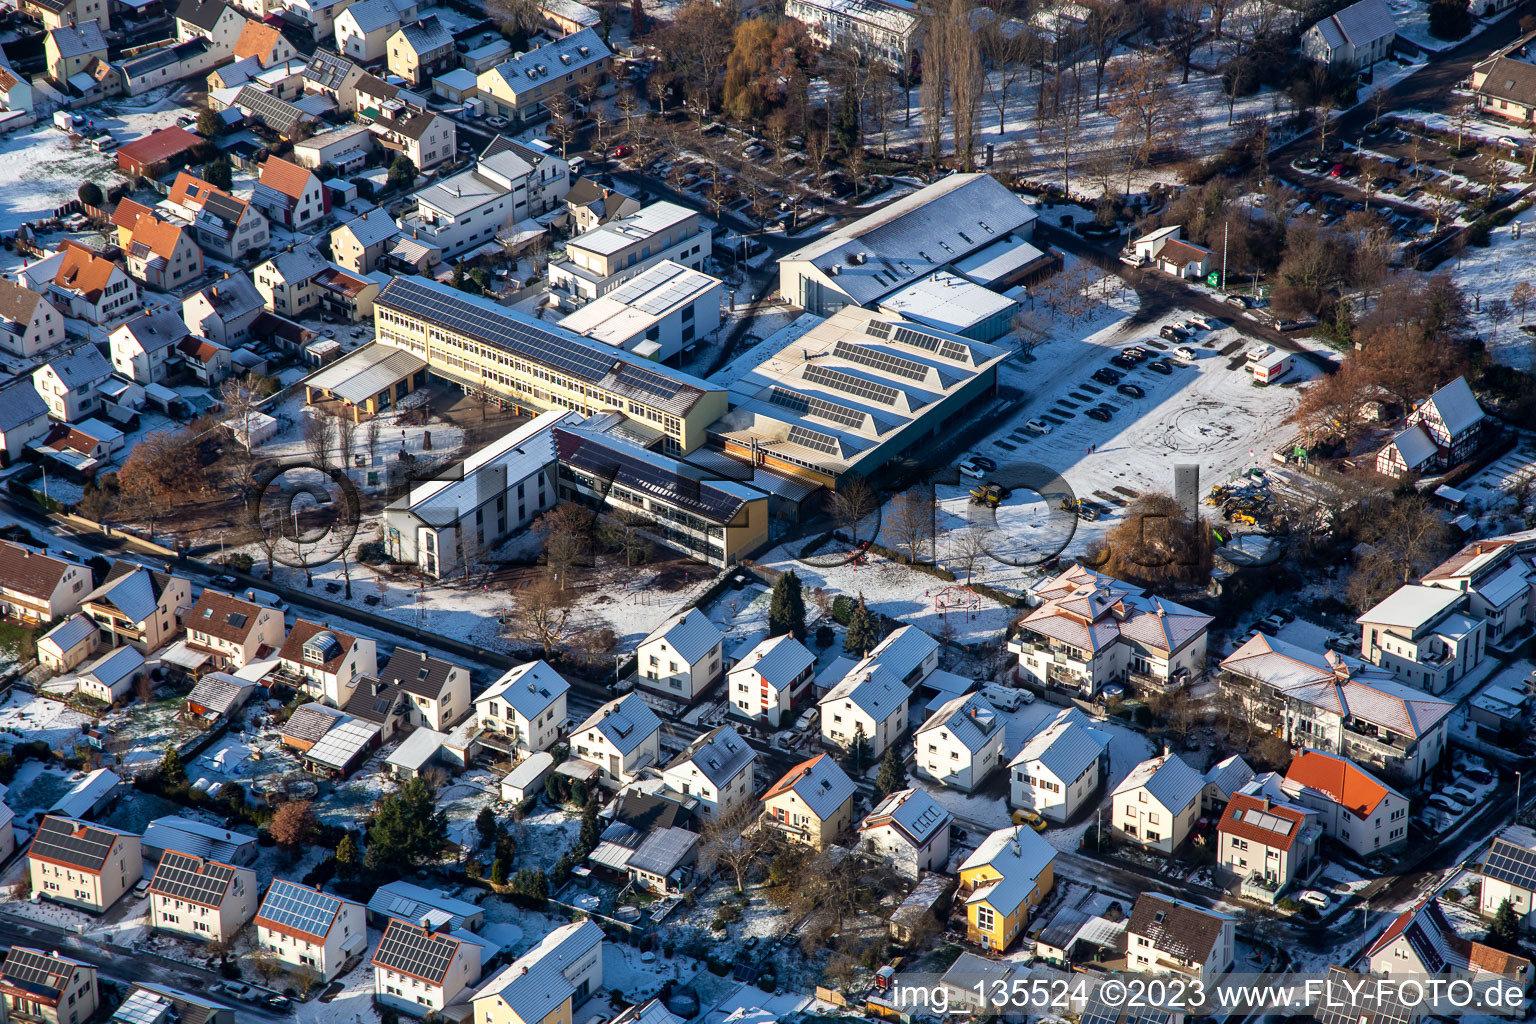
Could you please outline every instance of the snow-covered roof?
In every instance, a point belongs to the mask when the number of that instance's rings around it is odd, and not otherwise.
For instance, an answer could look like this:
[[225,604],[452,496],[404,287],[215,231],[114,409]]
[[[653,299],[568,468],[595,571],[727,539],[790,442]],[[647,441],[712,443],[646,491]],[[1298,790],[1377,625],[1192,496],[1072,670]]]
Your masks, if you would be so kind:
[[1415,423],[1408,426],[1393,437],[1389,444],[1399,452],[1406,467],[1411,470],[1417,469],[1435,456],[1438,450],[1434,442],[1421,424]]
[[56,646],[60,651],[66,652],[97,634],[98,626],[94,621],[82,613],[77,612],[71,615],[43,636],[38,642],[47,641]]
[[1383,626],[1394,626],[1415,631],[1434,622],[1464,598],[1462,594],[1445,588],[1420,585],[1405,585],[1357,618],[1355,622]]
[[931,184],[782,257],[780,264],[807,261],[834,279],[836,286],[862,305],[869,304],[915,280],[968,255],[1021,228],[1028,228],[1037,217],[1034,207],[986,173],[956,173]]
[[569,683],[546,662],[541,659],[517,666],[505,673],[473,702],[477,705],[498,697],[508,704],[523,718],[533,721],[570,689]]
[[878,300],[880,309],[900,315],[909,320],[946,331],[961,333],[987,321],[1010,314],[1017,306],[1017,302],[959,275],[941,271],[922,278]]
[[916,731],[917,736],[938,729],[945,729],[974,755],[982,750],[999,735],[1003,722],[996,709],[980,693],[954,697],[947,701],[930,716]]
[[627,755],[660,730],[661,720],[637,693],[632,692],[602,705],[572,732],[581,733],[594,728],[622,755]]
[[884,827],[893,827],[914,846],[920,848],[925,846],[953,822],[953,815],[943,807],[925,790],[918,788],[907,788],[889,794],[869,813],[859,827],[862,832]]
[[90,677],[105,687],[112,688],[138,671],[145,665],[145,659],[137,649],[125,645],[102,655],[82,669],[80,675]]
[[1124,637],[1141,645],[1171,653],[1179,650],[1205,632],[1212,618],[1168,599],[1148,595],[1144,590],[1082,566],[1073,566],[1058,576],[1032,588],[1043,603],[1024,617],[1020,626],[1089,653],[1101,651]]
[[785,689],[808,668],[815,664],[815,656],[789,633],[763,640],[756,645],[737,662],[732,671],[747,669],[758,673],[772,686],[778,689]]
[[961,865],[960,872],[987,866],[1004,876],[999,880],[978,885],[965,900],[969,903],[986,902],[1003,915],[1011,914],[1032,892],[1039,877],[1054,861],[1055,849],[1042,837],[1027,826],[1021,825],[993,831]]
[[1141,762],[1114,790],[1112,795],[1117,796],[1145,788],[1149,794],[1171,813],[1178,814],[1200,797],[1205,783],[1204,777],[1175,754],[1167,754]]
[[1254,770],[1238,755],[1234,754],[1210,767],[1203,776],[1206,785],[1215,787],[1223,799],[1228,798],[1235,792],[1254,778]]
[[1486,417],[1464,377],[1458,377],[1428,397],[1420,408],[1432,407],[1449,433],[1453,436],[1463,433]]
[[343,14],[349,14],[360,31],[369,32],[400,24],[400,14],[391,0],[359,0],[347,7]]
[[730,725],[724,725],[702,734],[693,740],[663,771],[671,773],[691,764],[719,790],[756,761],[758,754]]
[[405,881],[395,880],[380,886],[367,904],[367,912],[417,924],[421,924],[421,919],[435,912],[442,917],[442,922],[434,925],[440,928],[446,925],[449,931],[464,928],[466,920],[483,918],[483,910],[478,906],[450,896],[444,891],[427,889]]
[[651,633],[641,644],[641,649],[654,642],[663,641],[669,648],[677,653],[690,665],[697,664],[724,640],[724,635],[704,613],[691,607],[675,617],[668,620]]
[[603,932],[594,922],[587,920],[555,928],[526,953],[497,972],[469,997],[476,1001],[499,996],[519,1020],[541,1022],[575,994],[575,988],[564,972],[587,955],[604,940]]
[[90,811],[97,803],[121,784],[121,778],[108,769],[102,768],[93,771],[80,780],[58,799],[49,810],[49,814],[57,814],[72,818],[80,818]]
[[856,785],[828,754],[821,754],[794,767],[765,792],[761,800],[765,802],[785,792],[793,791],[818,818],[824,821],[832,817],[855,793]]
[[1090,765],[1107,751],[1110,737],[1106,732],[1092,727],[1090,719],[1077,707],[1062,710],[1027,739],[1022,749],[1009,763],[1010,767],[1037,761],[1058,779],[1068,783],[1076,781]]
[[[882,665],[877,664],[870,667],[857,666],[818,702],[821,707],[841,701],[850,702],[878,723],[886,720],[906,703],[912,692],[894,672]],[[825,709],[822,713],[824,718],[828,713]]]
[[530,91],[549,81],[552,76],[559,78],[611,58],[611,52],[595,29],[585,28],[577,32],[516,56],[498,65],[489,72],[499,75],[511,90],[520,94]]
[[1330,47],[1337,47],[1348,44],[1358,49],[1367,47],[1377,40],[1395,34],[1397,27],[1392,11],[1383,0],[1359,0],[1353,4],[1319,22],[1316,26]]
[[1045,257],[1045,253],[1029,241],[1010,235],[954,263],[954,270],[982,286],[989,286]]
[[401,768],[411,771],[419,771],[437,755],[447,737],[446,733],[426,728],[418,728],[386,758],[386,764],[393,768]]

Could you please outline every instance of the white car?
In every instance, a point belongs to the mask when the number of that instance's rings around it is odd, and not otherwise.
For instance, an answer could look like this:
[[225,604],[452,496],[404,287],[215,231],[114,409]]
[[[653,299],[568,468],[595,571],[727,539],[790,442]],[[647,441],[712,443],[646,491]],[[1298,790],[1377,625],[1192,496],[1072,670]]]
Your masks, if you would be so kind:
[[1189,322],[1194,324],[1203,329],[1208,331],[1216,329],[1216,321],[1204,315],[1199,314],[1195,314],[1188,318]]
[[979,480],[986,476],[986,471],[979,466],[974,460],[969,458],[959,463],[958,468],[963,475]]
[[1330,900],[1327,895],[1316,890],[1306,890],[1296,897],[1298,902],[1311,906],[1320,911],[1325,910]]
[[1197,353],[1193,348],[1186,346],[1181,346],[1175,350],[1175,354],[1178,358],[1187,362],[1194,362],[1197,358]]
[[1048,434],[1053,430],[1052,425],[1044,419],[1037,418],[1029,420],[1026,424],[1027,428],[1041,434]]

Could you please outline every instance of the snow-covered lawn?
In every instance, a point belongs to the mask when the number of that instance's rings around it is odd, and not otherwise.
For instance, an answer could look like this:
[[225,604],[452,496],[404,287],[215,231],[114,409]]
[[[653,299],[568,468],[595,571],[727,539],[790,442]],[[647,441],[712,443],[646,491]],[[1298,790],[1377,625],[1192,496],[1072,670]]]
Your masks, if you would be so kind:
[[61,702],[11,689],[0,700],[0,732],[12,734],[18,742],[44,741],[50,748],[68,753],[72,752],[74,745],[82,739],[81,728],[93,722],[90,717],[70,709]]
[[1468,246],[1453,260],[1441,265],[1440,271],[1449,272],[1470,299],[1482,308],[1473,317],[1475,331],[1485,339],[1489,356],[1499,363],[1526,370],[1536,368],[1536,337],[1519,329],[1523,319],[1528,323],[1536,310],[1528,309],[1524,318],[1511,306],[1512,315],[1496,329],[1488,314],[1490,301],[1496,299],[1509,300],[1517,284],[1524,281],[1536,288],[1536,207],[1520,212],[1509,225],[1493,228],[1488,248]]

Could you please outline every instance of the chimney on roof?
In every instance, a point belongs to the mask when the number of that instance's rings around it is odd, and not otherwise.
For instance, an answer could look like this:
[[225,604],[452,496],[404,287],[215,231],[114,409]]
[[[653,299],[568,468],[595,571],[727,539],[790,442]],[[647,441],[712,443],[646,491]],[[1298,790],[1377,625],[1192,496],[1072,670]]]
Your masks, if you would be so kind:
[[1270,809],[1270,798],[1266,793],[1261,800],[1261,807],[1264,812],[1268,812]]
[[1165,742],[1163,746],[1162,755],[1166,759],[1171,753],[1171,749],[1169,745]]

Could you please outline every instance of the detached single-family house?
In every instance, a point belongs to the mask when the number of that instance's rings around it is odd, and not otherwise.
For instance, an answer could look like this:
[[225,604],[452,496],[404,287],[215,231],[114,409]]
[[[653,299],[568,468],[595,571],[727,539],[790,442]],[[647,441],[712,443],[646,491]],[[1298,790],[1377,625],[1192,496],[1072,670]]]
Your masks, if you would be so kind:
[[0,468],[7,467],[23,454],[30,444],[45,436],[53,424],[48,415],[48,407],[38,393],[31,379],[23,376],[0,389]]
[[966,905],[967,940],[997,952],[1007,949],[1022,931],[1033,911],[1053,888],[1055,849],[1028,826],[1020,825],[993,831],[959,867],[959,892]]
[[167,849],[163,854],[149,885],[151,927],[155,930],[210,942],[229,942],[255,916],[259,881],[254,870]]
[[297,686],[313,696],[322,698],[335,708],[344,707],[361,677],[378,677],[376,642],[370,637],[355,637],[309,620],[297,619],[279,651],[280,671]]
[[336,18],[334,34],[337,52],[364,65],[385,58],[387,40],[400,28],[403,19],[393,0],[359,0],[347,6]]
[[32,890],[49,900],[96,913],[104,912],[141,880],[143,868],[139,835],[58,815],[50,814],[43,819],[27,852]]
[[408,696],[411,707],[410,725],[445,732],[471,712],[469,673],[464,667],[427,655],[424,651],[397,646],[378,678],[385,684],[397,687]]
[[1362,659],[1391,672],[1401,682],[1431,694],[1441,694],[1483,661],[1486,641],[1486,621],[1467,614],[1469,595],[1437,586],[1405,585],[1357,618],[1362,630]]
[[1486,59],[1473,67],[1471,81],[1478,110],[1518,124],[1530,124],[1536,117],[1536,64],[1506,51]]
[[1345,758],[1314,750],[1305,750],[1292,759],[1281,787],[1290,801],[1317,811],[1324,833],[1362,857],[1391,852],[1400,848],[1407,842],[1409,801],[1402,794],[1384,784],[1355,763]]
[[324,218],[330,211],[330,195],[314,172],[276,156],[269,156],[263,164],[251,201],[271,219],[291,229],[304,228]]
[[659,766],[661,720],[637,693],[632,692],[604,704],[572,731],[570,739],[572,755],[597,766],[604,781],[621,786],[632,782],[643,767]]
[[184,300],[182,304],[182,317],[189,331],[226,347],[237,347],[250,340],[257,321],[266,311],[263,298],[247,275],[238,274],[206,286]]
[[139,287],[123,268],[111,260],[75,242],[65,240],[59,249],[19,272],[29,286],[44,292],[64,314],[103,326],[141,306]]
[[375,998],[379,1003],[413,1014],[439,1012],[458,1001],[467,988],[479,980],[485,946],[468,931],[448,932],[393,918],[386,928],[371,962],[374,970]]
[[1397,25],[1391,9],[1383,0],[1359,0],[1349,6],[1310,26],[1301,37],[1301,51],[1303,56],[1317,63],[1325,64],[1331,69],[1347,73],[1368,69],[1390,55],[1397,33]]
[[162,383],[180,368],[178,344],[189,335],[186,324],[173,308],[160,308],[140,313],[112,332],[108,339],[112,363],[119,375],[142,385]]
[[106,63],[108,56],[108,46],[99,23],[94,20],[77,24],[70,24],[48,30],[44,45],[45,61],[49,77],[56,83],[65,84],[75,75],[85,71],[96,59]]
[[562,925],[549,932],[529,951],[501,969],[472,994],[474,1020],[496,1024],[571,1024],[573,1012],[603,988],[603,931],[592,920]]
[[15,281],[0,278],[0,350],[21,359],[31,359],[64,340],[65,332],[63,318],[58,309],[43,296]]
[[186,620],[186,642],[191,648],[207,655],[214,670],[235,671],[260,658],[270,656],[282,647],[285,635],[285,620],[281,611],[235,597],[209,587],[205,588]]
[[262,296],[264,306],[268,311],[287,317],[301,316],[318,307],[324,294],[320,281],[330,268],[312,247],[305,246],[280,251],[253,269],[252,276],[256,290]]
[[10,541],[0,540],[0,613],[10,618],[32,623],[44,623],[66,616],[77,610],[90,588],[91,571],[82,565],[49,556],[39,551]]
[[341,973],[343,967],[364,953],[368,944],[364,905],[283,879],[274,879],[255,918],[259,948],[272,954],[291,969],[309,969],[320,982],[328,982]]
[[248,58],[256,59],[262,68],[273,68],[297,57],[298,52],[290,41],[273,25],[261,21],[247,20],[234,44],[233,54],[237,61]]
[[567,723],[567,698],[569,683],[545,661],[537,660],[512,668],[473,701],[481,729],[480,741],[483,745],[517,756],[547,750],[562,734]]
[[1063,823],[1070,819],[1098,789],[1109,773],[1109,733],[1093,727],[1092,720],[1077,707],[1062,710],[1030,736],[1008,766],[1010,774],[1009,806],[1033,811],[1050,822]]
[[201,277],[204,270],[203,254],[191,232],[180,225],[151,216],[140,216],[132,229],[124,251],[129,275],[158,291],[177,291]]
[[877,662],[865,667],[865,658],[819,701],[821,734],[824,742],[848,750],[862,741],[868,744],[871,758],[879,759],[887,747],[898,742],[907,730],[908,701],[912,691],[892,670]]
[[1126,970],[1137,973],[1181,975],[1204,984],[1213,984],[1233,968],[1235,959],[1235,920],[1230,916],[1201,908],[1161,893],[1142,892],[1132,910],[1126,932]]
[[1480,870],[1479,914],[1491,920],[1505,902],[1509,903],[1522,928],[1528,931],[1536,926],[1536,833],[1524,825],[1508,825],[1497,834],[1483,859]]
[[101,411],[103,400],[100,387],[113,374],[112,366],[95,345],[88,343],[65,355],[56,357],[32,372],[32,379],[35,390],[47,406],[49,417],[64,422],[78,422]]
[[453,35],[436,14],[429,14],[410,24],[403,25],[386,39],[387,67],[391,74],[397,75],[415,88],[427,84],[438,74],[455,66],[456,54]]
[[106,646],[130,645],[147,654],[176,639],[181,633],[184,615],[191,607],[190,582],[185,578],[150,569],[119,559],[112,566],[102,584],[81,598],[81,610],[96,622]]
[[661,779],[670,790],[698,799],[697,814],[706,821],[713,820],[751,802],[755,793],[754,768],[759,754],[730,726],[724,725],[708,731],[695,738],[682,752],[661,770]]
[[1470,977],[1473,985],[1498,977],[1513,981],[1523,990],[1532,982],[1532,965],[1529,959],[1465,937],[1449,920],[1442,909],[1437,893],[1431,891],[1412,907],[1400,913],[1382,934],[1365,952],[1364,962],[1373,974],[1395,979],[1413,978]]
[[99,637],[95,622],[83,614],[75,611],[37,641],[37,657],[40,665],[51,672],[60,673],[72,669],[81,664],[95,652]]
[[1457,465],[1475,454],[1481,443],[1484,430],[1489,420],[1471,390],[1465,378],[1459,376],[1418,404],[1405,420],[1408,424],[1421,426],[1435,446],[1437,468],[1447,468]]
[[1318,849],[1323,830],[1316,811],[1287,801],[1279,779],[1271,774],[1256,780],[1231,797],[1217,827],[1217,863],[1238,878],[1242,896],[1271,903],[1296,882],[1308,880],[1320,865]]
[[0,1015],[16,1021],[32,1021],[38,1024],[84,1024],[95,1017],[99,996],[96,967],[55,952],[17,944],[11,946],[0,968]]
[[770,787],[760,799],[763,809],[763,821],[792,840],[823,849],[834,842],[851,824],[852,809],[856,788],[854,783],[829,755],[821,754],[794,767]]
[[1183,844],[1198,816],[1205,783],[1204,777],[1175,754],[1166,754],[1141,762],[1112,792],[1111,826],[1138,845],[1170,855]]
[[994,707],[980,694],[956,696],[942,705],[916,730],[914,737],[916,752],[914,767],[918,774],[949,787],[968,792],[974,791],[1004,760],[1005,730],[1003,720]]
[[724,635],[702,611],[692,608],[665,622],[642,641],[636,652],[640,686],[673,699],[690,702],[708,690],[720,678],[723,667],[722,654]]
[[727,675],[727,688],[731,715],[763,722],[776,729],[783,724],[789,714],[805,702],[815,675],[816,657],[789,633],[760,641],[730,668]]
[[867,815],[858,828],[859,842],[873,855],[886,862],[901,876],[916,882],[924,871],[945,871],[949,857],[950,831],[954,816],[922,789],[908,788],[889,794]]
[[330,234],[333,258],[339,266],[356,274],[368,274],[374,271],[393,246],[400,229],[384,210],[373,209],[334,228]]
[[420,170],[429,170],[455,158],[457,150],[457,137],[454,122],[449,118],[412,105],[396,104],[388,107],[374,118],[369,126],[383,148],[403,154]]
[[232,56],[235,44],[248,21],[238,10],[222,0],[182,0],[175,12],[176,40],[181,43],[203,38],[208,41],[211,54],[218,58]]

